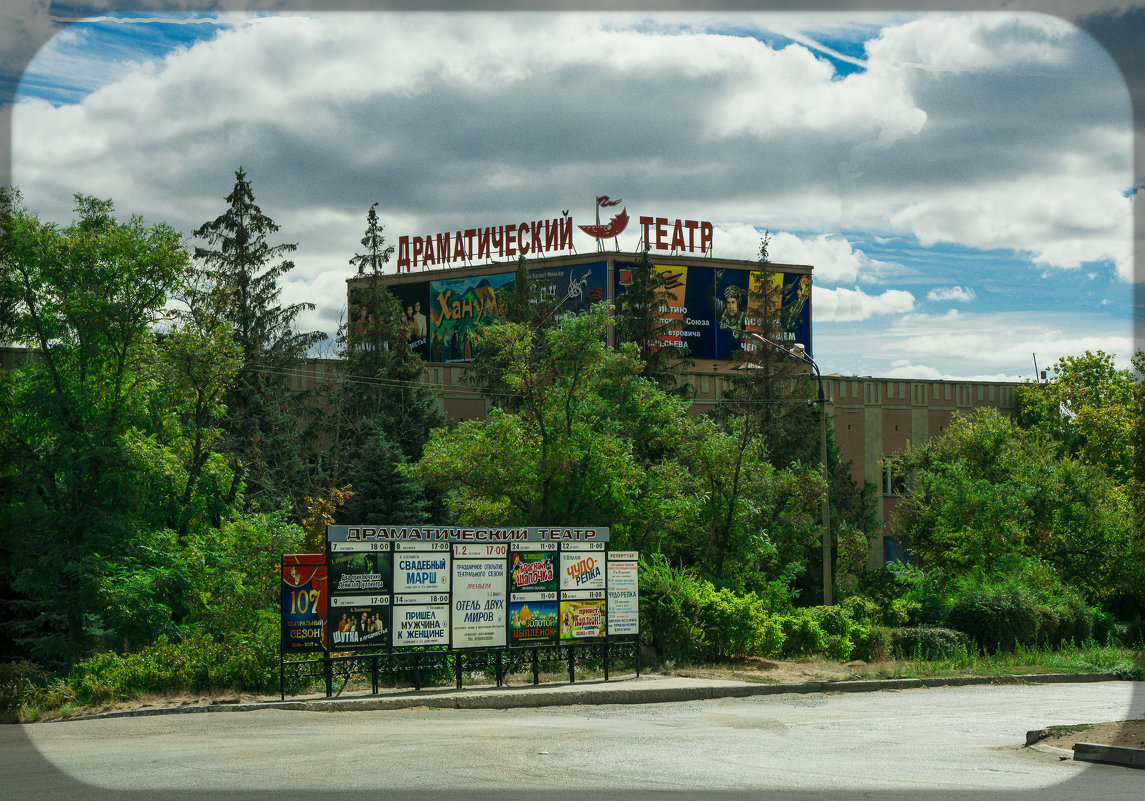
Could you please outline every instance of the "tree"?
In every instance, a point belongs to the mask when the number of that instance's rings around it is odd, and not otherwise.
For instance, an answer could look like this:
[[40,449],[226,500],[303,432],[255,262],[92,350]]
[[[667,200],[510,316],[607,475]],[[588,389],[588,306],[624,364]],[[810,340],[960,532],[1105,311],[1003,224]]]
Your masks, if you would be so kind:
[[628,444],[606,435],[596,423],[607,423],[608,416],[593,389],[611,358],[602,337],[609,320],[607,310],[599,305],[587,314],[567,315],[548,328],[537,329],[520,323],[494,322],[477,333],[479,350],[494,349],[505,367],[503,384],[518,397],[515,414],[494,410],[486,422],[468,421],[451,432],[435,431],[421,460],[410,471],[427,485],[448,493],[450,508],[459,521],[525,525],[602,524],[621,515],[633,474]]
[[[769,254],[770,234],[765,231],[758,250],[758,271],[753,274],[747,300],[749,308],[745,319],[744,348],[740,364],[726,375],[730,386],[714,415],[724,429],[736,437],[740,455],[760,447],[765,458],[776,469],[822,470],[821,439],[818,415],[828,411],[819,405],[818,387],[809,373],[806,361],[791,352],[790,332],[795,328],[807,299],[805,283],[784,286],[783,273],[772,269]],[[855,485],[850,476],[851,462],[842,462],[829,422],[827,426],[827,475],[833,552],[839,552],[834,541],[841,532],[852,555],[858,550],[855,540],[873,535],[879,524],[874,494]],[[823,549],[811,547],[801,557],[804,568],[796,580],[804,601],[812,602],[822,599]]]
[[687,416],[687,400],[666,393],[641,374],[644,365],[633,342],[611,351],[602,339],[610,318],[606,307],[600,304],[587,313],[564,316],[547,329],[500,321],[483,328],[478,337],[482,351],[492,345],[500,355],[506,389],[516,394],[513,412],[495,409],[486,421],[467,421],[451,431],[435,430],[421,459],[406,472],[446,495],[448,506],[458,523],[511,525],[610,525],[615,546],[662,553],[677,565],[689,565],[726,587],[757,589],[792,572],[789,564],[799,559],[817,530],[812,514],[821,484],[809,470],[776,470],[767,463],[756,440],[744,455],[738,451],[740,441],[706,419]]
[[1141,425],[1141,417],[1133,413],[1133,401],[1136,382],[1131,370],[1119,370],[1114,365],[1113,356],[1101,351],[1087,352],[1080,356],[1061,358],[1051,369],[1052,378],[1045,384],[1030,383],[1020,387],[1017,394],[1019,424],[1041,431],[1059,443],[1062,452],[1089,464],[1102,466],[1112,477],[1121,482],[1129,481],[1134,469],[1134,438]]
[[[188,259],[177,232],[165,225],[147,225],[138,216],[119,223],[112,202],[76,194],[76,220],[65,228],[42,222],[23,208],[17,191],[7,190],[0,195],[0,294],[9,312],[0,324],[4,338],[32,347],[35,356],[3,382],[5,420],[0,428],[3,533],[2,570],[16,592],[4,617],[13,646],[51,665],[65,664],[124,631],[110,632],[109,580],[124,564],[137,564],[155,578],[165,571],[164,558],[150,547],[151,532],[180,514],[180,493],[172,491],[186,471],[178,447],[167,447],[162,440],[171,425],[162,401],[162,361],[152,329],[187,268]],[[173,593],[177,588],[152,586],[149,580],[146,594]]]
[[248,502],[269,507],[289,503],[297,507],[301,498],[291,497],[294,488],[305,486],[305,458],[300,449],[304,399],[288,390],[286,373],[304,357],[311,346],[325,337],[319,332],[300,333],[293,328],[299,312],[315,308],[310,302],[280,306],[278,280],[295,267],[292,261],[281,257],[296,250],[296,244],[270,244],[266,239],[280,229],[258,206],[243,168],[236,170],[233,190],[226,197],[227,211],[196,229],[194,236],[205,241],[206,247],[195,247],[195,258],[203,265],[222,320],[228,324],[242,352],[242,368],[223,399],[228,412],[224,423],[229,451],[235,456],[237,470],[246,481]]
[[1106,604],[1133,591],[1131,524],[1126,494],[1101,468],[1058,454],[1056,443],[1039,432],[1024,429],[992,409],[984,408],[967,417],[955,416],[943,436],[895,457],[892,468],[909,477],[909,493],[901,500],[888,532],[910,545],[912,558],[925,568],[938,570],[948,581],[980,569],[987,575],[1002,575],[1024,570],[1027,563],[1040,562],[1052,567],[1059,580],[1084,592],[1091,602]]
[[[512,288],[499,293],[497,305],[497,319],[502,322],[521,326],[526,330],[535,332],[555,323],[559,316],[560,303],[544,292],[532,282],[526,258],[522,255],[518,261]],[[522,398],[506,382],[506,376],[512,365],[512,353],[502,349],[503,340],[491,337],[486,339],[474,358],[466,367],[464,378],[469,385],[478,388],[492,406],[507,411],[516,411]]]
[[374,203],[368,211],[366,233],[360,242],[366,251],[350,259],[364,279],[351,289],[351,321],[340,329],[338,341],[341,358],[324,399],[321,430],[331,445],[321,457],[319,484],[329,487],[350,484],[354,490],[335,515],[339,523],[394,520],[413,524],[427,522],[434,504],[421,487],[398,470],[399,466],[419,457],[432,429],[444,424],[444,417],[430,389],[421,381],[425,366],[409,346],[409,329],[404,325],[399,300],[386,288],[383,270],[394,249],[387,246]]

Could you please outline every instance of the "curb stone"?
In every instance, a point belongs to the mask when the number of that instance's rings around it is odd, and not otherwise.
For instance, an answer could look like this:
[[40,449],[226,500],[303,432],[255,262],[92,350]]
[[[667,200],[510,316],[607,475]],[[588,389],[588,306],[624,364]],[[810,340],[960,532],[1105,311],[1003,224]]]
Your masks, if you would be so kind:
[[1082,742],[1074,744],[1073,751],[1073,760],[1100,763],[1115,764],[1129,767],[1145,769],[1145,749],[1121,746],[1102,745]]
[[425,707],[465,709],[501,709],[552,706],[660,703],[789,694],[860,692],[1002,684],[1032,684],[1119,681],[1119,677],[1108,673],[1084,674],[1038,674],[986,676],[850,680],[783,684],[723,683],[717,684],[688,684],[681,686],[646,686],[659,680],[620,679],[612,681],[543,687],[482,688],[412,691],[394,695],[237,703],[233,702],[165,708],[151,708],[69,717],[54,722],[212,712],[245,712],[271,709],[297,711],[378,711]]

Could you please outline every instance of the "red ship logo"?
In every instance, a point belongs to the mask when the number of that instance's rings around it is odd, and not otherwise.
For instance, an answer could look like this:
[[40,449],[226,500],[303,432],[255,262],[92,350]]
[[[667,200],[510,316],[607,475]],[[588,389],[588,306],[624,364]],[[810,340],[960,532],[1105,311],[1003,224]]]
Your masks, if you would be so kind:
[[624,231],[629,221],[625,207],[606,224],[600,224],[600,211],[602,207],[610,207],[621,204],[621,198],[613,201],[607,196],[601,196],[596,199],[596,225],[582,225],[578,226],[582,231],[599,240],[614,238]]

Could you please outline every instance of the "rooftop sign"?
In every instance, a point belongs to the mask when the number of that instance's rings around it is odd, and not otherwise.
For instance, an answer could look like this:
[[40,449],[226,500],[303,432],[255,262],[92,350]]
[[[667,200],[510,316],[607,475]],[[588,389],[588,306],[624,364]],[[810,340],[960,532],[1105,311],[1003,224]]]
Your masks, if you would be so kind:
[[[428,268],[461,266],[475,262],[512,259],[521,256],[537,256],[576,249],[573,242],[574,222],[568,210],[564,210],[559,217],[492,226],[467,228],[421,236],[400,236],[398,245],[397,272],[410,272],[415,268]],[[713,236],[712,222],[649,216],[639,216],[641,243],[650,250],[680,253],[710,254]],[[630,219],[625,206],[605,223],[600,222],[600,209],[618,206],[623,201],[601,196],[596,199],[596,224],[574,226],[594,239],[598,249],[603,249],[605,240],[614,239],[628,228]]]

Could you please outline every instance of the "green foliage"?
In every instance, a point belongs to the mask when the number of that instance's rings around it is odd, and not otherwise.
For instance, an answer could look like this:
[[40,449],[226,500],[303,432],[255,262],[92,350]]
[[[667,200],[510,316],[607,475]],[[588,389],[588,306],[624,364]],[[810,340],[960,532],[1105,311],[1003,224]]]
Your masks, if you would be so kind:
[[648,558],[642,557],[640,577],[641,618],[643,630],[648,634],[661,659],[689,661],[706,661],[747,656],[778,656],[785,639],[780,620],[772,614],[765,600],[754,594],[738,595],[727,589],[719,589],[690,571],[674,569],[662,555],[655,554]]
[[419,458],[431,431],[446,422],[430,388],[422,383],[423,361],[410,349],[409,331],[397,297],[388,290],[382,272],[394,249],[386,245],[374,203],[367,216],[367,229],[361,242],[366,252],[351,259],[362,275],[368,266],[370,273],[351,287],[351,322],[341,327],[338,337],[340,359],[327,386],[317,429],[328,445],[316,464],[314,483],[326,488],[351,484],[354,493],[336,516],[341,523],[386,520],[398,520],[412,524],[427,522],[436,506],[423,487],[400,470],[408,462]]
[[980,647],[988,652],[1003,650],[1012,650],[1017,643],[1025,644],[1033,641],[1037,631],[1037,620],[1034,601],[1021,585],[1011,582],[985,583],[965,593],[952,605],[947,618],[950,627],[968,634]]
[[468,421],[451,432],[435,430],[420,460],[409,472],[430,487],[446,493],[452,514],[460,522],[494,524],[604,524],[630,516],[629,505],[638,485],[639,472],[633,458],[632,442],[618,430],[617,411],[606,403],[602,392],[623,356],[607,350],[602,338],[609,319],[606,306],[598,305],[590,313],[564,316],[551,327],[537,330],[513,323],[495,322],[477,331],[479,351],[492,344],[504,367],[502,383],[519,398],[519,410],[511,414],[495,410],[486,421]]
[[856,644],[855,657],[872,662],[882,662],[891,658],[893,651],[893,638],[892,629],[878,625],[871,625],[861,632]]
[[65,679],[79,704],[96,705],[137,697],[147,693],[200,692],[222,689],[244,692],[268,692],[278,688],[279,676],[276,629],[270,637],[267,632],[255,632],[250,640],[240,643],[222,643],[209,636],[200,635],[180,642],[172,642],[162,635],[154,645],[139,652],[126,654],[100,653],[73,667]]
[[914,626],[887,630],[890,636],[890,653],[899,659],[932,660],[952,658],[966,653],[971,644],[969,636],[964,632],[946,628],[930,626]]
[[888,532],[911,545],[912,561],[950,580],[975,569],[1008,575],[1033,559],[1041,560],[1057,574],[1058,580],[1082,590],[1091,601],[1100,601],[1131,591],[1133,580],[1132,518],[1126,494],[1098,467],[1058,455],[1054,444],[1036,431],[1024,430],[992,409],[978,409],[971,417],[955,417],[944,436],[896,457],[896,469],[911,476],[911,493],[901,501]]
[[1110,476],[1120,482],[1128,481],[1133,472],[1133,446],[1134,429],[1140,426],[1140,418],[1133,413],[1135,379],[1131,371],[1116,369],[1112,354],[1088,351],[1082,355],[1062,357],[1048,372],[1053,376],[1047,383],[1028,383],[1017,391],[1018,421],[1024,427],[1042,431],[1060,445],[1063,454],[1076,458],[1083,463],[1103,467]]
[[223,214],[197,228],[193,235],[206,243],[195,248],[194,257],[203,267],[204,286],[196,291],[227,326],[241,351],[242,366],[224,394],[226,446],[246,484],[246,503],[269,510],[287,505],[301,511],[301,495],[295,488],[307,488],[306,454],[298,443],[303,442],[303,396],[288,390],[287,372],[305,357],[310,347],[325,338],[321,332],[298,332],[294,323],[302,311],[315,309],[313,303],[280,304],[278,279],[293,269],[293,262],[283,257],[297,249],[293,243],[271,244],[267,241],[280,227],[260,210],[243,168],[235,172],[235,185],[225,199],[228,205]]
[[186,271],[187,257],[176,232],[164,225],[147,226],[140,218],[117,222],[112,202],[76,195],[76,221],[64,228],[41,222],[20,206],[18,192],[0,196],[4,224],[0,232],[0,293],[12,314],[0,323],[7,338],[33,348],[35,356],[2,382],[5,412],[0,428],[0,506],[4,522],[0,543],[0,571],[15,593],[5,596],[4,626],[8,648],[52,666],[67,664],[112,637],[131,636],[131,631],[112,631],[100,598],[109,566],[136,563],[162,573],[164,556],[149,551],[144,542],[150,529],[174,524],[197,499],[183,488],[188,448],[165,403],[164,364],[151,330]]
[[817,621],[812,616],[805,614],[784,616],[780,619],[784,634],[783,655],[788,657],[797,656],[803,657],[821,653],[826,649],[827,641],[827,635]]

